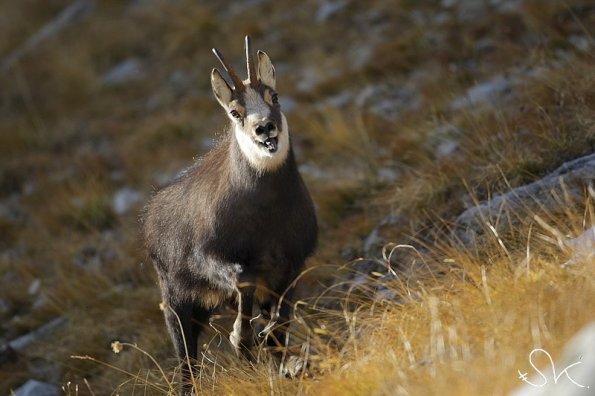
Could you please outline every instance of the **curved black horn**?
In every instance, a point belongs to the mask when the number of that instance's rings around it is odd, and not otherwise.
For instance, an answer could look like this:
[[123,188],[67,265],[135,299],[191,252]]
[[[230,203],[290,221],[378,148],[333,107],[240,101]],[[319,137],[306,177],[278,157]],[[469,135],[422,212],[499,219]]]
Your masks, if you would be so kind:
[[250,37],[246,35],[245,40],[245,47],[247,67],[248,77],[249,83],[254,86],[258,84],[259,81],[257,76],[251,49]]
[[226,70],[232,81],[234,86],[234,89],[239,92],[243,91],[245,88],[241,78],[237,75],[234,69],[225,60],[223,56],[220,51],[215,48],[211,49],[215,55],[223,66],[225,70]]

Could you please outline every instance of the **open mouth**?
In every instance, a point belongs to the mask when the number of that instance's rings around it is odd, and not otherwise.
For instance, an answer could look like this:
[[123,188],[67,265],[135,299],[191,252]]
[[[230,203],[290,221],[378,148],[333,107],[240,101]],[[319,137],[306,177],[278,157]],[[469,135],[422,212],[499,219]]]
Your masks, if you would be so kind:
[[278,145],[278,138],[276,137],[269,137],[263,142],[259,142],[259,144],[263,145],[268,151],[269,153],[273,153],[277,151]]

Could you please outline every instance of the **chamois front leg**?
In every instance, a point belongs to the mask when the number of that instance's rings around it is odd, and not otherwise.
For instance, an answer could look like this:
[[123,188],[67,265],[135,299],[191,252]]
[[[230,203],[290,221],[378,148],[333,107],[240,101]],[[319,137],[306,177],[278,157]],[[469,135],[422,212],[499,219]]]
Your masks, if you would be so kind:
[[230,335],[230,340],[238,355],[241,353],[247,360],[252,360],[252,355],[250,350],[253,344],[254,336],[250,321],[252,318],[252,311],[254,298],[255,286],[254,282],[242,282],[238,287],[238,303],[237,316],[234,323],[232,332]]

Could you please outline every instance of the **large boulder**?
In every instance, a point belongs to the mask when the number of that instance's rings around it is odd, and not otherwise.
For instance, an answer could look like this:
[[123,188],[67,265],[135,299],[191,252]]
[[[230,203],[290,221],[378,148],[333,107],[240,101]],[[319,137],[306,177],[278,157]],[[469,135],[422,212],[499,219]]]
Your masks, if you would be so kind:
[[469,248],[475,247],[483,241],[489,226],[493,227],[496,232],[500,234],[506,233],[507,229],[519,223],[519,219],[525,217],[528,213],[553,212],[560,210],[562,206],[571,201],[579,202],[584,199],[584,192],[586,187],[593,184],[595,177],[595,153],[565,163],[551,173],[539,180],[527,185],[521,186],[464,211],[456,220],[453,232],[456,239],[465,246]]
[[59,394],[59,390],[57,386],[35,380],[28,380],[27,382],[17,389],[14,393],[15,396],[56,396]]

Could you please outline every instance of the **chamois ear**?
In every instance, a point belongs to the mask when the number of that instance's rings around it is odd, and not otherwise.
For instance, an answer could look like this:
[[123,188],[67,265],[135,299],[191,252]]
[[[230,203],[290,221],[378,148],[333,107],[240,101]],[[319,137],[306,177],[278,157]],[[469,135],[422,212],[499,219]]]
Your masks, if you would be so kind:
[[211,79],[212,89],[215,96],[219,103],[225,108],[227,108],[232,99],[232,90],[228,84],[217,69],[213,69],[211,75]]
[[258,77],[261,82],[266,85],[274,89],[276,84],[275,70],[273,65],[268,55],[264,52],[259,50],[257,54],[258,56]]

